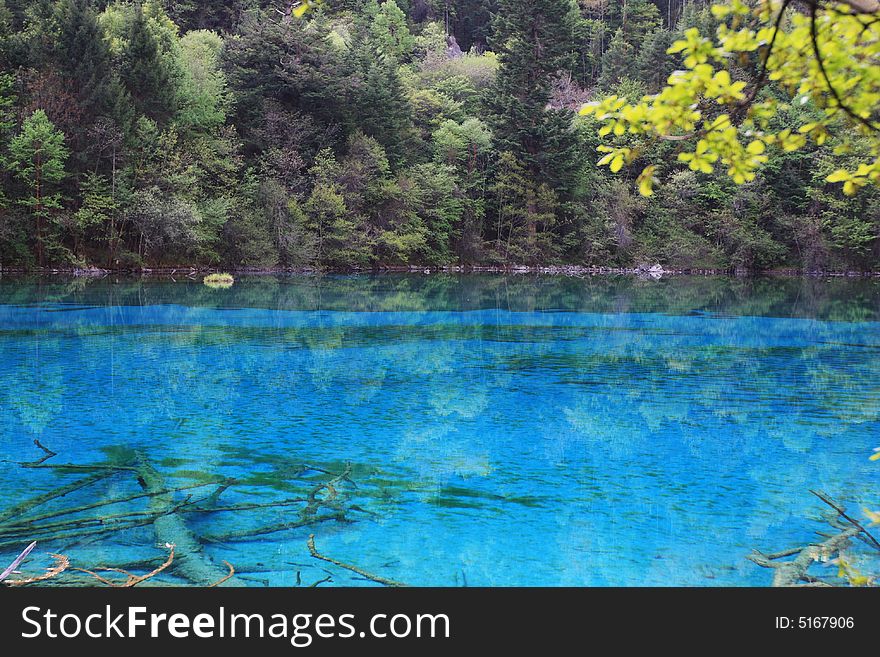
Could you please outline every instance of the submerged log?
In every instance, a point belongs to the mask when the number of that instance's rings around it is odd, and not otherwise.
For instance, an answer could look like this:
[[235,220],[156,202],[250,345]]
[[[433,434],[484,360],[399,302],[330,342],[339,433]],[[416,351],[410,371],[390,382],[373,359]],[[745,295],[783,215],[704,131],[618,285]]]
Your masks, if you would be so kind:
[[823,583],[808,575],[809,568],[818,561],[827,560],[847,547],[851,538],[860,533],[860,528],[851,527],[831,537],[820,543],[808,545],[796,551],[797,556],[789,561],[780,562],[773,559],[790,555],[793,551],[788,551],[771,555],[765,555],[757,551],[747,557],[759,566],[775,569],[772,586],[777,587],[793,587],[808,584],[814,585]]
[[[846,513],[845,508],[826,494],[813,490],[809,491],[835,511],[837,516],[828,518],[830,525],[839,531],[834,534],[818,532],[825,540],[820,542],[771,554],[764,554],[757,550],[746,557],[761,567],[775,569],[772,586],[777,587],[812,586],[829,586],[833,585],[809,575],[809,568],[816,562],[828,561],[836,556],[843,564],[843,553],[850,545],[851,539],[858,538],[875,548],[880,547],[880,543],[863,525]],[[779,561],[780,558],[796,555],[794,559],[787,561]]]
[[145,492],[150,494],[148,510],[157,516],[153,524],[159,544],[172,543],[176,549],[174,572],[194,584],[204,587],[223,579],[222,585],[237,586],[245,585],[236,576],[227,577],[229,569],[214,562],[204,551],[202,542],[189,528],[181,515],[177,513],[172,495],[164,492],[167,488],[164,478],[147,460],[142,454],[138,454],[136,465],[138,480]]
[[0,523],[22,515],[34,508],[52,500],[60,498],[105,479],[114,473],[111,471],[105,471],[79,480],[70,484],[37,496],[16,505],[0,513]]
[[[75,481],[17,504],[0,513],[0,549],[15,548],[33,540],[69,547],[82,542],[100,540],[109,535],[142,527],[152,527],[158,542],[172,549],[167,562],[155,570],[148,562],[134,561],[133,571],[149,571],[145,577],[119,567],[72,568],[74,575],[54,582],[59,585],[79,585],[96,581],[113,586],[133,586],[150,579],[149,585],[165,585],[169,577],[198,586],[243,585],[248,568],[239,568],[243,578],[229,562],[216,563],[204,550],[206,543],[240,540],[332,522],[354,522],[347,517],[349,511],[369,512],[356,505],[348,505],[343,485],[356,487],[350,476],[353,468],[349,462],[340,474],[316,466],[300,465],[298,475],[311,470],[327,475],[327,480],[314,483],[299,496],[265,502],[218,504],[221,494],[236,483],[233,479],[218,477],[216,481],[172,487],[142,452],[128,449],[119,450],[104,462],[91,465],[46,463],[58,454],[35,440],[45,455],[38,460],[17,464],[27,469],[50,468],[59,473],[87,473]],[[250,510],[297,507],[293,516],[281,522],[210,536],[198,536],[185,520],[189,515],[236,513]],[[98,494],[79,504],[41,506],[112,477],[116,476],[132,485],[136,480],[140,490],[104,499]],[[312,556],[388,586],[401,585],[316,553],[313,537],[310,542]],[[180,493],[207,486],[218,486],[207,495],[180,497]],[[16,584],[42,583],[65,571],[66,566],[50,578],[43,576]],[[147,507],[131,508],[117,506],[141,500]],[[125,581],[111,574],[99,575],[99,571],[126,575]],[[24,555],[2,574],[7,577]],[[163,580],[152,579],[164,571]],[[107,513],[115,505],[117,513]]]

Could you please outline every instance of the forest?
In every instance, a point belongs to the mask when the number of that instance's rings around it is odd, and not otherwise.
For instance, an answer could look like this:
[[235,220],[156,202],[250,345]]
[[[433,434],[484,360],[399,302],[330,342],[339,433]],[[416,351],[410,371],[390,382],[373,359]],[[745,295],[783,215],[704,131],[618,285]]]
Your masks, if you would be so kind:
[[[639,155],[660,173],[650,195],[639,194],[639,167],[601,166],[602,118],[577,112],[588,101],[656,95],[683,60],[672,46],[694,32],[712,35],[726,18],[699,0],[333,0],[303,4],[259,0],[106,2],[82,0],[0,0],[0,268],[139,268],[188,266],[349,269],[404,265],[511,265],[664,266],[758,271],[780,268],[814,271],[875,269],[880,255],[880,186],[867,184],[855,195],[827,179],[860,156],[837,143],[853,130],[847,122],[829,125],[826,136],[795,147],[768,150],[759,169],[742,182],[713,167],[687,165],[675,140],[654,140]],[[777,104],[772,127],[787,134],[822,113],[812,102],[791,102],[791,94],[770,75],[759,93]],[[759,57],[741,57],[727,63],[727,80],[766,80]]]

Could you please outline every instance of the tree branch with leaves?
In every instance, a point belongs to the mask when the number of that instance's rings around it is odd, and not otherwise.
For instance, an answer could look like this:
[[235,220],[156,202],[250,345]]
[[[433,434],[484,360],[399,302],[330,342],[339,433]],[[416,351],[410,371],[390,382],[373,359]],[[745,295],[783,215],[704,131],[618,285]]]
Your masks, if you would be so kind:
[[[768,148],[794,151],[805,147],[809,139],[822,146],[831,138],[835,154],[844,155],[858,150],[865,153],[854,169],[836,169],[825,180],[843,184],[843,193],[852,195],[867,184],[880,184],[880,4],[875,0],[848,0],[832,3],[816,0],[761,0],[753,5],[734,0],[711,7],[718,24],[715,35],[707,36],[692,27],[667,52],[682,55],[684,68],[673,73],[659,93],[634,101],[614,95],[582,106],[581,115],[593,115],[603,124],[599,135],[621,138],[597,147],[605,155],[598,161],[615,172],[637,161],[651,142],[664,139],[681,143],[677,159],[696,172],[710,174],[721,166],[737,184],[753,181],[759,168],[768,160]],[[784,105],[777,95],[764,91],[769,85],[786,94],[793,104],[813,105],[821,118],[777,131],[774,121]],[[658,167],[653,163],[643,168],[637,179],[642,195],[652,195]]]

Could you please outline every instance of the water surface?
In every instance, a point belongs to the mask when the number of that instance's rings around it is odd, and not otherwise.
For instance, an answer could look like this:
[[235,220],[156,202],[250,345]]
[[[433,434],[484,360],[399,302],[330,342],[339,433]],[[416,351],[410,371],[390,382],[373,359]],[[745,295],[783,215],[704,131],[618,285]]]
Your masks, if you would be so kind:
[[[34,440],[57,452],[46,464],[92,464],[139,454],[175,488],[234,478],[218,499],[206,499],[217,485],[174,493],[188,528],[204,541],[204,558],[234,563],[248,585],[307,585],[330,575],[327,585],[375,585],[357,575],[311,558],[305,541],[314,532],[321,552],[380,576],[414,585],[765,585],[771,575],[743,558],[753,547],[772,552],[805,543],[826,527],[811,489],[821,489],[856,510],[880,505],[879,466],[867,458],[880,439],[880,280],[676,278],[658,281],[618,278],[390,276],[242,277],[231,290],[209,289],[197,281],[74,280],[69,282],[0,279],[0,510],[84,477],[83,472],[19,466],[43,457]],[[163,556],[150,524],[107,534],[46,536],[39,547],[90,565],[120,565]],[[134,496],[141,490],[131,473],[122,472],[21,515],[16,533],[0,533],[0,562],[17,554],[24,521],[52,511]],[[299,520],[310,491],[348,468],[352,474],[333,488],[345,519],[237,539],[233,535]],[[144,498],[66,516],[65,520],[146,512]],[[270,506],[294,498],[305,503]]]

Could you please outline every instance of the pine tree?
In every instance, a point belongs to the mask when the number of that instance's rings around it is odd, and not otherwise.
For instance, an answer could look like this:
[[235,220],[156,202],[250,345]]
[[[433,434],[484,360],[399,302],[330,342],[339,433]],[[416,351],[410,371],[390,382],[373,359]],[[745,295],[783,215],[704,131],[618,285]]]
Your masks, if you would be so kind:
[[115,70],[108,43],[91,3],[85,0],[61,0],[56,9],[55,20],[58,27],[59,38],[54,42],[52,57],[55,67],[61,74],[73,93],[78,111],[83,118],[81,122],[67,129],[67,136],[74,156],[72,166],[76,172],[94,171],[97,167],[95,159],[100,159],[102,145],[95,142],[96,125],[113,121],[123,133],[130,120],[130,99]]
[[[14,85],[14,79],[12,75],[0,72],[0,143],[8,143],[9,134],[15,124],[13,109],[15,98],[13,91]],[[6,205],[5,188],[9,173],[4,151],[6,149],[0,149],[0,210]]]
[[366,8],[367,16],[373,16],[372,22],[369,28],[369,40],[376,53],[382,56],[394,59],[398,63],[407,62],[411,57],[416,46],[416,41],[408,27],[405,15],[394,0],[387,0],[380,5],[374,0]]
[[363,235],[359,233],[356,221],[347,210],[344,197],[335,180],[338,175],[338,165],[331,151],[325,149],[317,154],[311,173],[317,182],[302,209],[306,218],[306,227],[315,238],[316,256],[320,264],[346,266],[354,264],[366,264],[369,258],[369,252],[363,249]]
[[611,31],[616,32],[619,28],[622,32],[624,39],[633,46],[639,45],[646,35],[662,25],[662,21],[658,7],[648,0],[612,0],[608,5],[607,22]]
[[406,154],[408,143],[415,133],[412,120],[412,110],[395,62],[384,57],[374,58],[362,57],[363,85],[358,94],[358,112],[355,117],[358,127],[366,134],[376,139],[384,148],[392,164],[398,165],[402,162]]
[[666,52],[672,43],[672,36],[670,31],[665,28],[658,28],[646,37],[637,56],[635,66],[639,79],[645,82],[648,93],[655,94],[665,85],[668,78],[675,68],[675,58]]
[[618,29],[612,38],[607,49],[602,57],[602,69],[598,84],[602,89],[610,89],[625,77],[635,78],[637,73],[634,49],[625,39],[622,29]]
[[4,0],[0,0],[0,69],[5,69],[10,65],[9,56],[7,52],[9,39],[13,34],[13,14],[7,7]]
[[118,203],[114,196],[111,183],[103,175],[88,173],[80,185],[82,204],[79,210],[73,216],[73,230],[75,242],[74,251],[76,255],[80,255],[80,245],[85,234],[95,232],[99,234],[101,240],[111,244],[115,239],[115,218],[119,210]]
[[171,118],[176,110],[176,91],[175,82],[160,51],[159,46],[150,29],[142,7],[138,5],[135,9],[128,32],[128,41],[122,67],[122,79],[130,95],[137,113],[148,117],[161,123]]
[[68,156],[64,133],[56,129],[43,110],[37,110],[23,123],[20,134],[13,138],[9,146],[11,167],[15,174],[28,190],[28,196],[19,200],[19,204],[31,210],[36,220],[35,253],[37,264],[41,267],[46,264],[45,253],[46,229],[47,219],[52,211],[61,208],[61,194],[51,189],[65,177],[64,163]]
[[56,13],[59,30],[59,38],[54,45],[55,50],[54,54],[57,65],[62,74],[70,81],[84,115],[88,117],[106,116],[113,103],[110,84],[112,76],[112,65],[110,51],[94,10],[86,0],[63,0],[58,6]]
[[466,52],[474,48],[480,51],[484,50],[491,41],[493,34],[492,16],[497,13],[498,0],[447,0],[442,8],[445,27],[453,34],[462,50]]
[[[5,134],[12,129],[15,124],[15,119],[13,110],[15,102],[14,85],[14,78],[11,74],[5,73],[0,73],[0,136],[4,137],[5,142]],[[0,153],[1,158],[3,153]]]
[[[501,0],[495,26],[495,45],[501,64],[496,84],[488,104],[492,112],[492,125],[498,150],[511,152],[526,168],[528,175],[538,183],[545,182],[556,188],[566,188],[571,172],[572,149],[564,147],[575,140],[562,137],[570,128],[571,117],[569,112],[555,112],[547,109],[553,78],[558,71],[571,68],[574,50],[571,6],[567,0]],[[552,143],[561,146],[561,150],[554,152],[548,147]]]
[[525,222],[526,209],[525,204],[526,190],[529,184],[524,166],[511,151],[505,151],[500,154],[495,179],[491,191],[494,197],[495,207],[495,228],[493,237],[495,255],[502,260],[507,260],[510,253],[513,239],[516,232]]

